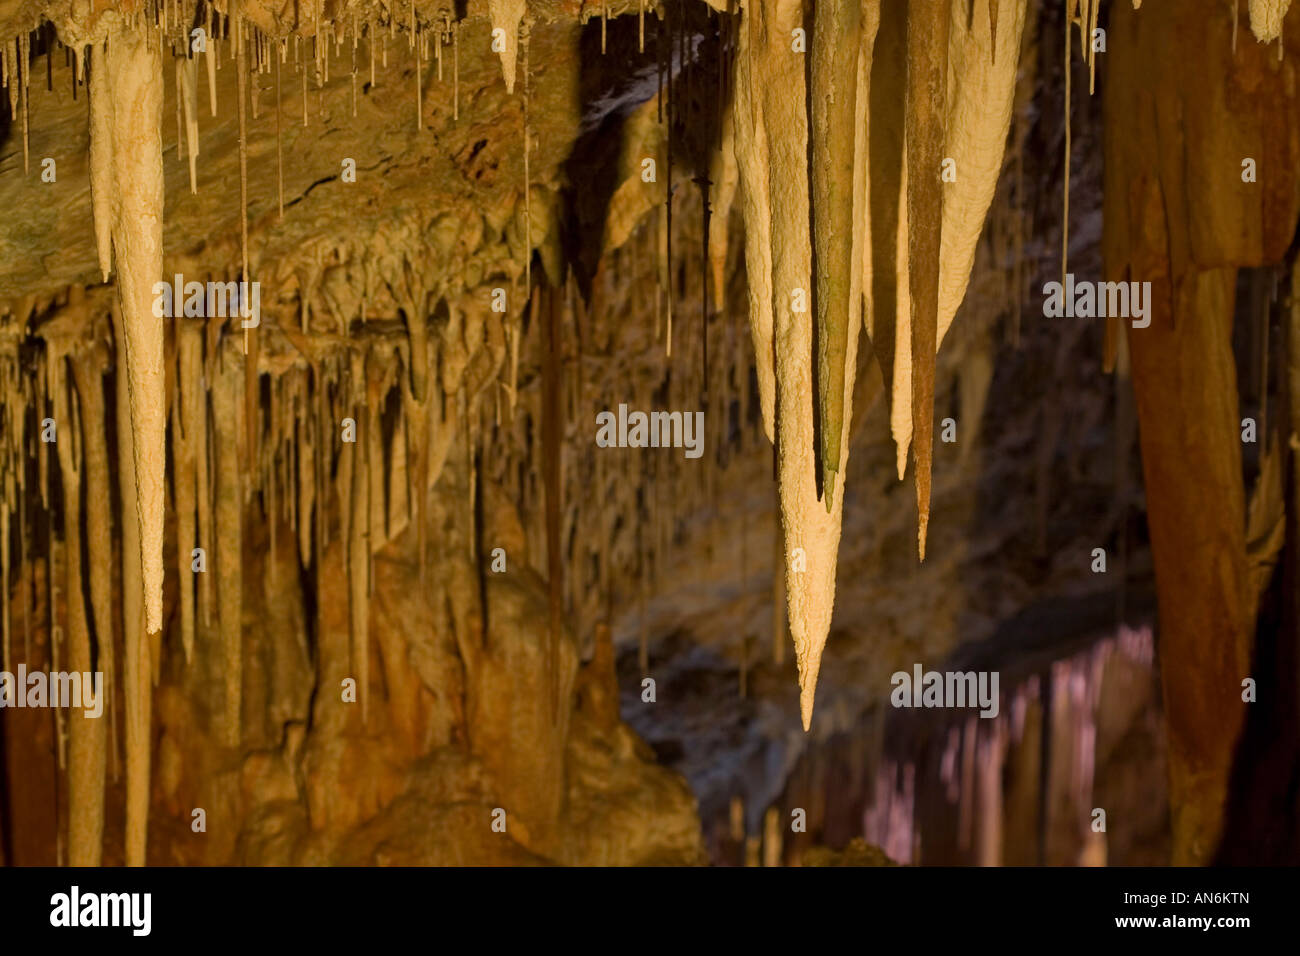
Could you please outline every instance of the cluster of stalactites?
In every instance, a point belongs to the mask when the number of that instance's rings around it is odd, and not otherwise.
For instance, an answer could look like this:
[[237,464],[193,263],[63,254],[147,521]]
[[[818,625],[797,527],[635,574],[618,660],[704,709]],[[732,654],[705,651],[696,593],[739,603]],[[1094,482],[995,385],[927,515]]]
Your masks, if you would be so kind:
[[[805,729],[810,725],[817,673],[831,621],[859,332],[865,332],[885,374],[902,477],[908,446],[913,450],[918,510],[918,550],[924,559],[930,503],[935,355],[965,293],[981,231],[999,177],[1013,106],[1026,0],[917,0],[905,6],[858,0],[818,4],[806,55],[812,58],[806,86],[802,53],[792,48],[791,37],[804,21],[799,0],[763,0],[744,7],[732,115],[746,226],[751,328],[768,433],[775,442],[785,544],[785,589],[801,684],[801,708]],[[872,91],[872,82],[904,85],[883,95]],[[878,295],[884,273],[891,298]],[[809,145],[822,161],[809,167]],[[949,163],[956,177],[942,175]]]
[[[251,507],[261,513],[270,537],[269,579],[273,587],[282,555],[276,538],[286,531],[302,568],[319,572],[323,550],[338,541],[349,583],[351,672],[357,679],[363,721],[368,703],[368,599],[373,586],[372,554],[414,523],[423,573],[426,494],[454,450],[452,439],[464,425],[468,448],[480,441],[484,407],[509,415],[518,321],[490,309],[490,290],[478,289],[447,300],[447,317],[425,341],[430,394],[417,400],[411,387],[411,340],[394,321],[379,322],[349,338],[291,332],[289,351],[264,352],[251,377],[256,397],[249,406],[247,363],[237,321],[178,318],[165,355],[171,389],[162,393],[160,410],[170,437],[162,480],[168,482],[176,539],[177,605],[170,638],[187,665],[203,654],[223,675],[214,735],[232,748],[241,744],[242,615],[246,588],[244,557]],[[103,670],[108,701],[124,700],[129,862],[143,863],[148,784],[148,700],[161,672],[164,635],[144,630],[144,556],[137,516],[130,342],[121,306],[110,288],[74,289],[66,300],[48,303],[0,323],[0,543],[3,564],[3,669],[22,659],[31,666],[35,577],[14,572],[45,557],[54,594],[45,600],[52,651],[80,671]],[[60,715],[60,753],[69,752],[68,862],[98,864],[102,845],[106,754],[118,752],[117,714],[102,722]],[[109,560],[115,544],[123,556],[123,619],[114,622]],[[48,543],[32,540],[37,508],[61,518],[41,523],[52,531]],[[106,373],[116,382],[116,414],[107,414],[102,400]],[[122,497],[116,502],[92,489],[109,487],[113,470],[119,472]],[[17,569],[9,564],[11,535],[19,539]],[[110,464],[107,450],[116,443],[121,458]],[[14,642],[13,622],[21,621],[21,639]],[[270,403],[261,401],[264,374]],[[116,438],[105,431],[116,420]]]

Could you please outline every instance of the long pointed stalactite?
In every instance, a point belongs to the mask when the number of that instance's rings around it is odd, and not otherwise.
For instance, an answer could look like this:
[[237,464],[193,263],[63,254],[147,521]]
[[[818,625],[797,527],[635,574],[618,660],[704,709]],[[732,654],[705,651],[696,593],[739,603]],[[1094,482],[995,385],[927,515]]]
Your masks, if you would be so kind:
[[945,0],[913,0],[908,7],[907,46],[908,59],[906,111],[905,154],[908,169],[907,204],[912,394],[912,441],[918,515],[918,552],[924,561],[930,511],[934,413],[935,357],[937,346],[939,280],[944,197],[941,170],[944,158],[949,27],[951,4]]
[[816,317],[818,448],[822,487],[828,512],[833,506],[832,494],[841,466],[841,437],[847,426],[844,383],[846,363],[857,359],[847,351],[851,328],[860,326],[862,298],[854,280],[859,277],[855,253],[862,243],[861,207],[854,203],[862,184],[855,181],[859,145],[856,104],[860,80],[859,66],[862,0],[825,0],[815,6],[810,75],[810,129],[812,196],[812,226],[815,268],[814,284]]

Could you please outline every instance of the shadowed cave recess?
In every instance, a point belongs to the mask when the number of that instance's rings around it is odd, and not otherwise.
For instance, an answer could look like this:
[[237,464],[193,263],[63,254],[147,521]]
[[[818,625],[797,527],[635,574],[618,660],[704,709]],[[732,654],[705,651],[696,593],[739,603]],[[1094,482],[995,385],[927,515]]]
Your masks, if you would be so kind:
[[[1299,21],[1288,0],[504,0],[392,4],[363,0],[0,0],[0,595],[0,861],[10,865],[776,865],[1294,863],[1300,860],[1300,717],[1297,594],[1300,302],[1294,295],[1300,186]],[[82,706],[54,706],[59,680],[33,698],[31,675],[84,674]],[[982,698],[954,702],[943,676],[970,674]]]

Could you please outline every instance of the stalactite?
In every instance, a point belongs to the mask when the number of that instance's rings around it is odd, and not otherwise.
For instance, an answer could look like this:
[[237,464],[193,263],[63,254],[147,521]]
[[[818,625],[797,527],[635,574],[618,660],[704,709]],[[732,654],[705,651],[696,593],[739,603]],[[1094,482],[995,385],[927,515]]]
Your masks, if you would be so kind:
[[[245,44],[247,28],[239,14],[238,0],[231,0],[231,15],[237,32],[234,40],[237,81],[238,151],[239,169],[241,280],[246,282],[252,280],[249,270],[248,249],[247,105],[247,83],[248,69]],[[246,375],[255,379],[257,369],[255,345],[256,330],[244,326],[244,350],[246,354],[253,348],[253,361],[246,363]],[[256,406],[247,406],[245,410],[245,419],[251,424],[255,418]],[[251,461],[256,461],[256,446],[251,441],[248,446]],[[255,401],[256,395],[253,388],[249,388],[246,393],[252,393]]]
[[422,129],[422,81],[421,48],[418,32],[418,26],[415,19],[414,6],[413,1],[411,5],[412,15],[412,25],[411,29],[412,35],[415,40],[414,46],[415,62],[414,80],[416,92],[417,120],[417,130]]
[[25,176],[30,172],[29,163],[29,129],[30,121],[29,110],[30,35],[25,31],[20,34],[18,41],[19,70],[21,85],[20,92],[24,171]]
[[369,482],[370,472],[365,455],[360,449],[369,447],[367,434],[369,426],[361,412],[360,399],[365,393],[365,356],[357,350],[351,353],[350,399],[349,404],[356,421],[357,439],[351,450],[346,503],[349,513],[347,518],[345,543],[348,555],[348,566],[352,669],[357,683],[357,693],[361,703],[363,725],[368,722],[369,682],[368,624],[369,620],[369,585],[368,574],[370,559],[369,534]]
[[[787,54],[788,37],[801,20],[800,4],[782,0],[763,9],[768,43],[761,53],[766,67],[762,81],[763,113],[768,135],[772,257],[776,398],[777,466],[785,549],[783,557],[790,626],[799,667],[801,716],[805,729],[810,728],[817,675],[833,609],[836,561],[842,509],[842,469],[828,489],[833,504],[829,511],[819,500],[816,476],[812,323],[798,310],[797,290],[808,290],[811,277],[811,244],[809,236],[808,131],[802,63]],[[858,327],[850,326],[846,355],[855,355]],[[850,364],[845,372],[845,394],[851,396],[855,371]],[[842,430],[841,461],[847,458],[847,429]]]
[[275,108],[276,124],[277,195],[278,218],[282,221],[284,204],[282,147],[281,122],[281,64],[283,59],[285,47],[281,44],[281,54],[275,58],[275,66],[276,104]]
[[714,185],[711,195],[713,199],[713,212],[717,222],[709,232],[708,243],[708,255],[715,307],[726,310],[726,268],[729,245],[729,222],[739,177],[737,165],[734,129],[735,122],[733,111],[726,109],[720,119],[720,144],[712,158],[709,178]]
[[135,477],[134,431],[127,411],[130,407],[129,362],[125,319],[116,300],[113,304],[113,331],[116,348],[115,382],[118,432],[117,436],[121,526],[122,605],[123,611],[126,782],[126,822],[125,853],[127,866],[145,865],[149,798],[150,760],[149,733],[151,698],[147,669],[148,659],[143,610],[144,599],[140,523],[131,519],[132,511],[138,507]]
[[811,61],[811,91],[810,155],[821,158],[811,168],[816,325],[817,409],[820,414],[819,427],[814,430],[821,470],[821,484],[828,512],[831,508],[836,475],[841,471],[840,451],[842,432],[847,428],[844,383],[846,362],[856,362],[856,356],[847,353],[850,326],[860,323],[861,296],[851,294],[851,277],[856,271],[854,233],[861,242],[860,223],[855,220],[855,155],[858,146],[856,101],[862,6],[860,0],[826,0],[816,6]]
[[[304,397],[303,407],[294,416],[294,428],[297,436],[296,447],[297,514],[299,557],[303,567],[312,566],[313,512],[316,502],[317,447],[313,417],[309,413],[312,406],[310,400]],[[319,389],[319,371],[314,376]]]
[[381,364],[378,351],[371,351],[366,358],[366,412],[368,419],[365,432],[366,438],[368,547],[367,552],[367,594],[374,595],[373,554],[386,542],[386,513],[384,502],[385,451],[380,416],[388,385],[385,372],[391,365]]
[[11,533],[10,518],[15,492],[11,465],[6,454],[3,483],[0,487],[0,617],[0,630],[2,638],[0,642],[0,669],[12,673],[11,628],[11,601],[10,594],[11,564],[10,559]]
[[909,294],[911,303],[912,439],[918,513],[918,554],[924,560],[929,516],[933,430],[935,357],[937,347],[938,295],[943,194],[937,174],[944,158],[945,112],[950,7],[941,0],[924,0],[909,6],[907,30],[908,59],[905,149],[909,178],[907,191],[908,227]]
[[531,92],[529,68],[529,53],[531,28],[528,21],[523,21],[522,28],[524,91],[522,110],[524,168],[523,192],[525,236],[524,261],[525,286],[532,289],[531,274],[531,262],[533,254],[531,204],[531,173],[530,166],[531,144],[531,133],[529,119]]
[[1283,22],[1292,0],[1249,0],[1248,7],[1251,29],[1259,43],[1268,43],[1282,36]]
[[[84,441],[79,434],[81,423],[66,371],[65,351],[71,343],[51,341],[53,371],[54,419],[64,426],[63,440],[54,443],[57,449],[63,495],[64,532],[65,616],[68,648],[67,669],[88,679],[94,671],[90,633],[83,593],[81,497]],[[87,715],[82,707],[72,707],[68,713],[69,762],[68,767],[68,863],[73,866],[98,866],[102,857],[106,760],[105,722]],[[86,396],[85,401],[98,401],[99,395]],[[83,695],[94,691],[83,687]],[[100,683],[99,694],[105,691]]]
[[188,57],[183,59],[183,67],[181,71],[181,88],[185,122],[185,137],[186,155],[188,162],[191,193],[197,193],[197,159],[199,152],[199,139],[197,109],[197,60]]
[[244,472],[249,465],[242,445],[245,433],[243,391],[244,375],[242,366],[245,359],[233,346],[232,340],[224,336],[215,365],[215,379],[212,388],[215,458],[215,535],[217,570],[217,611],[219,623],[223,685],[222,736],[229,747],[237,746],[241,739],[242,685],[243,531]]
[[[144,37],[128,31],[111,32],[106,50],[96,67],[106,73],[98,101],[92,88],[91,111],[107,111],[109,143],[103,158],[111,157],[111,172],[93,177],[110,184],[111,229],[119,276],[117,285],[125,333],[129,383],[129,420],[132,426],[137,518],[141,542],[146,626],[149,633],[159,633],[162,621],[162,558],[165,446],[165,388],[162,364],[163,329],[152,313],[152,285],[161,274],[163,187],[161,129],[162,84],[160,50],[151,48]],[[101,129],[92,121],[92,135]]]
[[769,163],[767,122],[763,113],[761,65],[756,69],[755,59],[764,53],[754,45],[763,41],[757,14],[746,11],[739,34],[736,60],[735,98],[732,109],[736,160],[738,168],[746,237],[744,246],[750,323],[760,396],[763,427],[769,441],[775,441],[774,417],[776,386],[773,345],[773,304],[771,236],[772,214],[769,196]]
[[112,109],[107,106],[111,101],[109,74],[102,46],[96,46],[96,60],[91,66],[89,81],[89,97],[90,141],[89,160],[92,209],[99,268],[106,284],[112,268],[112,242],[114,194]]
[[937,343],[942,343],[967,292],[977,246],[1000,177],[1016,94],[1017,65],[1027,6],[1023,0],[1001,4],[1002,20],[998,32],[986,31],[978,19],[970,30],[960,29],[960,6],[953,7],[949,53],[946,136],[943,155],[954,162],[958,179],[944,187],[941,239]]
[[503,30],[506,40],[499,54],[508,95],[512,94],[515,86],[518,35],[520,25],[527,8],[526,0],[488,0],[488,12],[493,30]]
[[209,5],[209,14],[207,26],[207,41],[205,45],[204,58],[208,85],[210,113],[214,118],[218,115],[217,101],[216,70],[218,69],[217,40],[215,34],[215,10]]
[[193,657],[195,626],[194,590],[195,586],[192,551],[196,546],[207,547],[207,542],[196,544],[196,503],[198,443],[200,432],[198,420],[203,414],[202,349],[202,330],[200,325],[182,320],[177,327],[179,361],[177,371],[179,400],[173,408],[174,489],[177,517],[177,564],[179,580],[182,646],[187,664]]
[[[192,430],[195,468],[198,544],[211,556],[217,542],[214,524],[214,501],[213,490],[215,483],[214,469],[216,436],[208,423],[208,397],[204,388],[194,391],[193,404],[185,408],[186,413],[192,416],[187,423],[187,432]],[[203,573],[197,584],[199,609],[205,628],[212,624],[212,613],[217,601],[215,573]],[[215,379],[215,338],[209,338],[209,328],[216,328],[214,323],[209,327],[200,326],[200,335],[208,344],[199,365],[200,381],[208,390]]]
[[532,314],[541,325],[542,403],[542,451],[545,492],[545,521],[550,614],[548,634],[547,673],[553,721],[559,718],[557,653],[563,622],[563,558],[560,519],[562,508],[562,437],[564,433],[562,397],[563,378],[561,348],[562,294],[553,286],[543,295],[538,286],[534,286]]
[[80,414],[86,489],[101,489],[100,493],[88,491],[86,498],[86,551],[92,558],[88,563],[89,590],[95,638],[97,668],[104,673],[103,687],[105,711],[108,715],[110,748],[112,763],[116,769],[116,687],[118,670],[113,637],[113,575],[109,563],[93,556],[112,554],[112,505],[107,491],[111,483],[103,398],[103,373],[110,363],[107,346],[96,328],[93,341],[74,352],[72,365],[77,391],[80,397]]

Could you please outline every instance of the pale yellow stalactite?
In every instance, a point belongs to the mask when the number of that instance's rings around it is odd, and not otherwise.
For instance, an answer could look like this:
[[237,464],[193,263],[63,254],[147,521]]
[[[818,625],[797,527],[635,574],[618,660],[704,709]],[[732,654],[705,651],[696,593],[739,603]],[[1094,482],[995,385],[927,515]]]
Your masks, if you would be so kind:
[[[150,634],[161,631],[162,607],[166,398],[163,365],[164,332],[161,321],[152,313],[152,287],[162,273],[163,172],[161,131],[162,71],[160,48],[150,48],[145,35],[127,31],[110,32],[106,52],[92,68],[106,73],[106,85],[99,85],[100,99],[95,98],[96,87],[92,85],[90,111],[107,111],[111,161],[110,198],[111,230],[118,275],[117,288],[125,337],[136,500],[133,507],[139,528],[146,628]],[[99,123],[92,119],[92,135]]]
[[[775,353],[775,427],[778,458],[778,480],[785,545],[783,555],[790,627],[800,676],[802,722],[810,728],[817,675],[831,619],[842,508],[842,487],[849,429],[841,430],[841,469],[827,490],[832,502],[829,512],[817,493],[813,415],[812,320],[808,304],[811,281],[811,246],[809,234],[808,131],[802,57],[791,55],[790,36],[803,23],[799,0],[775,0],[746,9],[737,61],[736,141],[738,162],[745,201],[748,246],[761,236],[762,226],[767,223],[771,272],[770,297],[766,304],[751,302],[755,348],[760,368],[770,347]],[[856,362],[847,363],[844,394],[851,399]],[[855,355],[860,321],[851,326],[846,354]],[[771,323],[773,342],[765,348],[765,325]],[[765,264],[760,258],[755,273],[761,277]]]
[[949,49],[945,159],[953,159],[957,179],[945,185],[941,239],[937,342],[940,346],[966,293],[975,258],[976,249],[1001,171],[1013,110],[1020,45],[1025,20],[1026,0],[1007,0],[1001,4],[996,49],[987,23],[978,17],[967,31],[962,6],[974,0],[959,0],[953,5]]
[[[969,0],[957,0],[951,11],[944,159],[952,159],[956,180],[944,184],[939,273],[939,301],[935,349],[942,344],[966,292],[974,262],[975,250],[996,189],[1014,104],[1016,75],[1026,12],[1026,0],[999,3],[995,52],[993,46],[994,32],[983,17],[977,17],[968,31]],[[895,269],[897,295],[890,412],[891,430],[896,443],[898,475],[903,480],[912,437],[912,358],[905,346],[911,335],[908,246],[910,236],[906,200],[899,202]],[[903,164],[901,194],[906,197],[910,172]],[[870,271],[878,264],[866,262],[864,288],[871,289]],[[868,312],[868,330],[882,318]]]
[[209,18],[207,30],[208,39],[205,44],[204,58],[208,84],[210,112],[212,117],[217,117],[217,93],[215,72],[217,68],[216,41],[213,35],[214,15],[213,9],[209,8]]
[[1249,0],[1248,8],[1251,28],[1258,42],[1267,43],[1279,38],[1282,34],[1284,18],[1292,0]]
[[92,209],[98,259],[103,281],[107,283],[112,267],[112,238],[114,190],[113,163],[112,115],[109,77],[103,44],[95,46],[95,56],[89,72],[89,94],[88,99],[90,134],[89,162]]
[[190,186],[192,194],[197,192],[196,166],[199,149],[199,138],[197,108],[197,61],[192,58],[184,58],[181,78],[182,84],[182,98],[184,110],[186,139],[186,151],[189,167]]
[[512,94],[515,84],[519,27],[526,11],[526,0],[488,0],[488,11],[493,31],[504,30],[504,44],[499,53],[508,95]]

